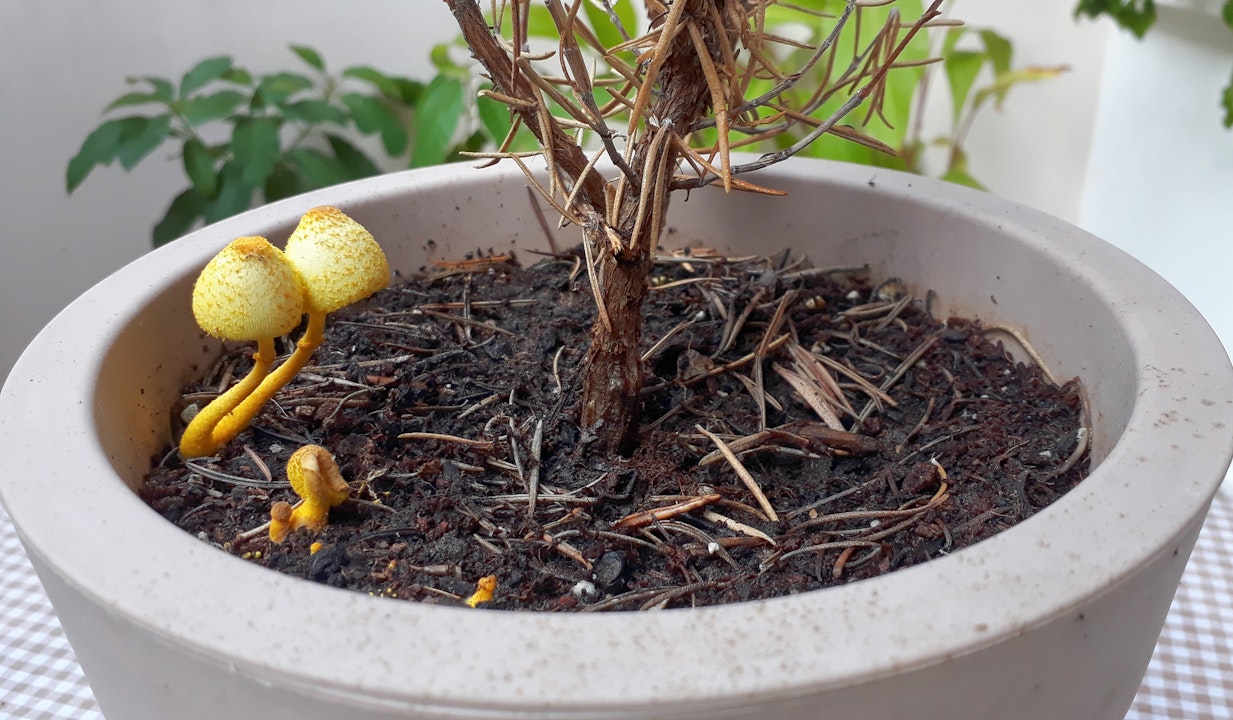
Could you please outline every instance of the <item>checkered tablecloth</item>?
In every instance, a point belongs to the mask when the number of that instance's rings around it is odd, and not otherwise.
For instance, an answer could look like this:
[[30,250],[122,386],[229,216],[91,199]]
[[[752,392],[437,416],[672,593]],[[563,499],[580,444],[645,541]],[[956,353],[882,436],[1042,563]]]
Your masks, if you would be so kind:
[[[1148,670],[1126,720],[1233,720],[1233,495],[1217,496],[1180,586]],[[0,720],[98,720],[102,719],[90,689],[7,516],[0,509]]]

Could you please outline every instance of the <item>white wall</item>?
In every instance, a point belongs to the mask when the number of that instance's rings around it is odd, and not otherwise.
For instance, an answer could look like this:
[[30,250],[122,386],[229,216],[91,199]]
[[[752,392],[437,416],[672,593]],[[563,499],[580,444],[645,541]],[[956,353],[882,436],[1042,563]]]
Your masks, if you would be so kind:
[[[334,67],[363,63],[421,78],[427,71],[427,47],[456,33],[450,15],[441,0],[350,0],[346,3],[305,0],[218,0],[71,2],[64,0],[0,0],[0,134],[4,163],[0,213],[0,379],[26,344],[52,315],[90,285],[149,248],[149,229],[184,183],[175,158],[153,159],[127,175],[117,168],[97,169],[71,198],[64,195],[64,169],[108,101],[125,91],[124,76],[145,74],[177,76],[200,59],[225,52],[256,72],[283,69],[296,61],[285,48],[291,42],[315,45]],[[1071,0],[1043,0],[1029,5],[1016,0],[956,0],[955,13],[978,25],[991,25],[1015,38],[1018,62],[1029,64],[1071,63],[1075,72],[1049,84],[1017,90],[1004,113],[985,116],[969,142],[976,174],[998,192],[1070,219],[1076,217],[1104,29],[1090,24],[1076,25],[1070,17]]]

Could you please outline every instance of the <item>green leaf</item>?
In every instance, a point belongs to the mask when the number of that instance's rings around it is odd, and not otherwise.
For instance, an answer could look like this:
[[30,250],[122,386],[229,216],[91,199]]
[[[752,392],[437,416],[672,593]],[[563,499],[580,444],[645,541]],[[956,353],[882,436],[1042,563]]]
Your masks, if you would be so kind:
[[202,215],[207,201],[191,187],[181,193],[174,199],[162,218],[153,228],[152,237],[153,245],[157,247],[165,244],[185,234]]
[[511,120],[509,108],[504,104],[496,100],[480,95],[476,101],[478,113],[481,123],[492,142],[498,145],[503,142],[513,124]]
[[555,24],[547,8],[539,5],[535,5],[530,8],[528,23],[528,35],[532,37],[550,38],[553,39],[557,38]]
[[226,163],[219,174],[219,190],[215,197],[205,202],[202,214],[207,224],[226,218],[248,209],[256,186],[244,180],[242,167],[234,163]]
[[487,141],[486,135],[481,131],[476,131],[466,138],[459,144],[450,150],[446,157],[452,157],[461,152],[477,152],[483,149]]
[[387,153],[392,156],[400,155],[406,150],[408,139],[406,130],[397,114],[388,105],[377,98],[356,93],[342,95],[341,100],[350,110],[356,126],[365,135],[380,133]]
[[1013,45],[1010,40],[994,31],[989,29],[982,29],[979,33],[991,62],[995,76],[1010,72],[1013,60]]
[[259,81],[257,90],[254,94],[252,104],[254,109],[259,109],[273,105],[280,105],[296,94],[313,87],[314,83],[310,78],[296,73],[282,72],[264,76]]
[[585,2],[584,7],[591,27],[604,47],[610,48],[625,42],[628,38],[621,35],[621,28],[632,38],[636,32],[636,19],[633,13],[632,3],[611,2],[609,3],[622,27],[618,28],[606,10],[590,2]]
[[[831,134],[826,134],[804,149],[801,154],[807,157],[815,157],[869,165],[873,164],[875,152],[868,147],[844,140]],[[785,145],[791,145],[790,138],[785,138]]]
[[170,81],[163,78],[148,76],[136,78],[127,78],[127,82],[131,84],[144,83],[148,84],[153,90],[156,97],[160,100],[169,103],[174,99],[174,88]]
[[202,61],[184,75],[180,83],[179,98],[187,98],[194,92],[212,81],[222,78],[232,67],[233,59],[227,56],[219,56]]
[[943,64],[949,87],[952,100],[953,122],[958,122],[966,103],[972,87],[981,69],[985,65],[986,56],[982,53],[953,50],[944,57]]
[[124,118],[105,122],[94,130],[87,136],[78,152],[70,159],[66,172],[66,189],[70,194],[81,184],[95,166],[108,164],[114,160],[118,152],[119,142],[127,126],[141,119],[137,118]]
[[354,176],[338,158],[329,156],[318,150],[310,148],[298,148],[287,153],[284,160],[297,171],[302,179],[305,191],[329,186],[349,181]]
[[984,191],[988,189],[976,179],[964,171],[956,170],[951,170],[940,178],[945,181]]
[[966,26],[952,27],[947,31],[941,48],[940,55],[945,58],[954,51],[960,39],[967,34],[968,29]]
[[1068,66],[1040,67],[1033,66],[998,75],[992,84],[983,88],[976,93],[973,100],[973,109],[981,105],[990,96],[995,97],[995,106],[1000,107],[1010,89],[1017,85],[1051,79],[1069,70]]
[[1233,127],[1233,77],[1231,77],[1229,84],[1223,89],[1221,100],[1221,106],[1224,111],[1223,125],[1227,128]]
[[315,189],[345,182],[352,179],[352,175],[347,168],[338,158],[329,156],[318,150],[310,148],[298,148],[287,153],[285,159],[298,173],[303,178],[305,190]]
[[136,92],[130,92],[112,101],[102,112],[107,113],[119,108],[154,103],[160,103],[165,100],[156,93]]
[[283,114],[290,119],[312,125],[327,122],[342,126],[348,122],[348,115],[342,109],[323,100],[309,99],[286,104],[281,107]]
[[462,82],[439,75],[427,86],[416,111],[417,126],[410,167],[422,167],[441,163],[447,157],[450,145],[463,114],[464,102],[464,88]]
[[467,67],[454,61],[451,48],[454,47],[449,43],[442,43],[432,47],[430,54],[430,60],[434,66],[438,70],[437,77],[443,76],[464,82],[469,79],[470,73]]
[[1225,1],[1221,9],[1221,16],[1226,25],[1229,29],[1233,30],[1233,0],[1225,0]]
[[285,162],[278,162],[265,182],[262,192],[265,202],[272,202],[292,196],[307,190],[300,176],[295,169]]
[[393,79],[397,85],[399,90],[399,95],[398,100],[405,105],[413,107],[418,101],[422,93],[424,87],[424,83],[404,77],[394,77]]
[[281,153],[279,130],[280,121],[275,118],[242,118],[235,123],[231,140],[231,146],[235,165],[238,169],[239,177],[250,189],[260,187],[273,169]]
[[289,49],[294,53],[305,63],[319,71],[325,72],[326,67],[324,61],[318,52],[311,47],[300,45],[291,45]]
[[326,138],[335,155],[336,160],[346,173],[348,180],[363,178],[379,174],[379,170],[369,157],[342,137],[332,134],[327,134]]
[[220,78],[225,81],[231,83],[244,86],[251,86],[253,81],[251,74],[245,68],[233,67]]
[[117,157],[125,170],[131,170],[166,139],[170,131],[171,117],[169,113],[151,118],[141,118],[141,122],[135,122],[126,126],[119,139]]
[[1104,15],[1111,17],[1122,27],[1129,30],[1137,37],[1142,38],[1154,23],[1157,17],[1154,0],[1080,0],[1075,10],[1075,16],[1085,15],[1094,18]]
[[942,180],[981,190],[986,190],[985,186],[970,174],[969,169],[967,155],[959,146],[953,146],[951,150],[947,172],[941,176]]
[[370,66],[357,66],[348,68],[342,72],[342,76],[353,78],[368,83],[378,90],[381,94],[388,98],[401,101],[403,97],[402,90],[398,81]]
[[181,112],[189,125],[199,125],[208,122],[228,117],[238,109],[248,98],[245,94],[235,90],[223,90],[209,95],[199,95],[182,101],[179,106]]
[[213,197],[218,190],[218,177],[215,171],[215,158],[199,139],[193,138],[185,142],[182,153],[182,159],[185,172],[191,181],[196,192],[203,197]]

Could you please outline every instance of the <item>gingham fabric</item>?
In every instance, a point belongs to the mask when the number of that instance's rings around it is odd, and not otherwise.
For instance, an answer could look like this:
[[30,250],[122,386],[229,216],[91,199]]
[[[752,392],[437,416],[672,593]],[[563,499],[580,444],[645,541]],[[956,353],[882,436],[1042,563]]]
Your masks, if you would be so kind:
[[6,513],[0,508],[0,718],[18,720],[100,720],[102,716],[70,646]]
[[[1126,720],[1233,720],[1233,497],[1223,494],[1216,498],[1174,601],[1151,663]],[[98,720],[102,717],[68,643],[6,515],[0,509],[0,720]]]

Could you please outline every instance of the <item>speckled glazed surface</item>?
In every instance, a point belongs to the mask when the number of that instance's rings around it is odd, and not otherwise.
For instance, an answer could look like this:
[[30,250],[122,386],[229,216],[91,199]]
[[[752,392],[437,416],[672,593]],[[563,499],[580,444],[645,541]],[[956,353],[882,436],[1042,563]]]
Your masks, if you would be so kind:
[[23,355],[0,394],[0,491],[108,720],[484,718],[1078,718],[1121,718],[1132,700],[1211,497],[1228,467],[1233,440],[1233,372],[1215,335],[1179,294],[1128,256],[1060,221],[983,194],[878,169],[801,161],[760,174],[757,182],[791,192],[782,200],[700,191],[674,200],[669,247],[698,244],[744,253],[796,248],[825,265],[862,263],[938,294],[937,315],[958,313],[1022,327],[1058,376],[1083,376],[1093,408],[1096,472],[1076,490],[1028,521],[971,549],[875,580],[779,599],[708,609],[598,615],[518,614],[423,606],[335,590],[257,568],[185,535],[152,512],[132,492],[153,456],[170,441],[167,413],[183,382],[218,352],[191,321],[191,279],[217,250],[238,235],[264,235],[280,245],[303,211],[320,204],[334,204],[368,226],[403,272],[472,250],[538,247],[543,241],[518,172],[450,167],[384,176],[283,201],[207,228],[134,262],[88,292],[56,318]]

